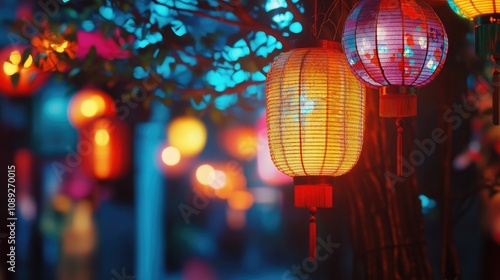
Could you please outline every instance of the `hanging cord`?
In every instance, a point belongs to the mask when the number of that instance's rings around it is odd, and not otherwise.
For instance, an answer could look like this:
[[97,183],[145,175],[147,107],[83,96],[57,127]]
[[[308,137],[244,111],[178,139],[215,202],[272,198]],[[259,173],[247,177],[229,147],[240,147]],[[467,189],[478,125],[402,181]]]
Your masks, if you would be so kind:
[[317,29],[318,21],[318,0],[314,0],[314,6],[313,19],[313,23],[311,29],[312,36],[316,39],[318,39],[319,36],[318,35]]
[[317,211],[316,207],[310,207],[309,210],[310,215],[309,232],[309,256],[311,260],[316,260],[316,219],[315,215]]
[[497,59],[492,54],[491,58],[494,63],[494,67],[492,72],[493,76],[492,81],[493,90],[492,99],[493,123],[495,125],[499,125],[500,121],[500,108],[499,104],[500,100],[499,101],[500,91],[500,69],[498,68]]
[[402,135],[403,129],[401,126],[402,118],[400,117],[396,119],[397,133],[398,133],[397,138],[397,176],[402,176]]

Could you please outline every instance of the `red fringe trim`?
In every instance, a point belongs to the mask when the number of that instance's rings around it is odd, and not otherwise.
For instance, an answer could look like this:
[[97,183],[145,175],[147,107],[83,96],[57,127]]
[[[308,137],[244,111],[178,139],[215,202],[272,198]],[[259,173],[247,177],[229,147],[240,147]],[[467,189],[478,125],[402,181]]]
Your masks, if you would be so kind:
[[413,117],[417,115],[417,96],[414,94],[402,93],[400,94],[381,94],[379,101],[379,116],[384,117]]
[[333,187],[330,185],[295,185],[295,207],[305,207],[307,208],[312,207],[325,208],[329,208],[333,207]]

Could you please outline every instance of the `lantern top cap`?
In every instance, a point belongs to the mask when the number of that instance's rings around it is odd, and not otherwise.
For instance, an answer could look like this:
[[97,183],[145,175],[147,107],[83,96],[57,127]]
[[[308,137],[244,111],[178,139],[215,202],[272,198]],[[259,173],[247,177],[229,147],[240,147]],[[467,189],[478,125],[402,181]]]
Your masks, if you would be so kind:
[[321,48],[332,49],[341,50],[341,46],[340,42],[338,42],[327,40],[305,39],[300,39],[298,40],[294,40],[290,41],[290,49],[305,48]]

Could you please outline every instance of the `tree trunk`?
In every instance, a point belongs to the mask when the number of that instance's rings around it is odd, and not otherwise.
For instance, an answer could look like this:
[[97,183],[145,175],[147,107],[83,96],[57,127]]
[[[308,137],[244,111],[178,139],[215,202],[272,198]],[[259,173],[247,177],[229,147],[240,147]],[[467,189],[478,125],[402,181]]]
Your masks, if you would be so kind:
[[[403,177],[396,177],[396,144],[397,132],[394,118],[382,118],[378,116],[378,92],[374,90],[367,90],[366,124],[364,144],[360,159],[349,175],[340,177],[337,182],[342,188],[341,195],[349,201],[349,208],[351,223],[351,233],[355,255],[355,279],[432,279],[432,273],[425,244],[424,227],[416,181],[414,162],[420,159],[413,152],[413,141],[415,134],[415,118],[405,118],[403,124]],[[408,158],[409,154],[413,154],[413,158]]]

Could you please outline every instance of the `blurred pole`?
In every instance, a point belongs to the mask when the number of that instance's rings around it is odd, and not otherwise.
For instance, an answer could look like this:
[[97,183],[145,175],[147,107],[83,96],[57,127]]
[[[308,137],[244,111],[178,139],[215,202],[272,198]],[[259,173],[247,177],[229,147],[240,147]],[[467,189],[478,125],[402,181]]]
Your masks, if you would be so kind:
[[164,261],[166,248],[165,243],[164,224],[165,194],[166,196],[164,178],[158,164],[159,155],[164,144],[165,140],[165,129],[168,116],[168,112],[164,105],[152,104],[151,109],[152,115],[149,122],[137,124],[135,132],[135,146],[134,165],[136,174],[135,178],[136,210],[136,226],[137,230],[136,243],[137,248],[136,263],[136,279],[163,279],[165,274]]

